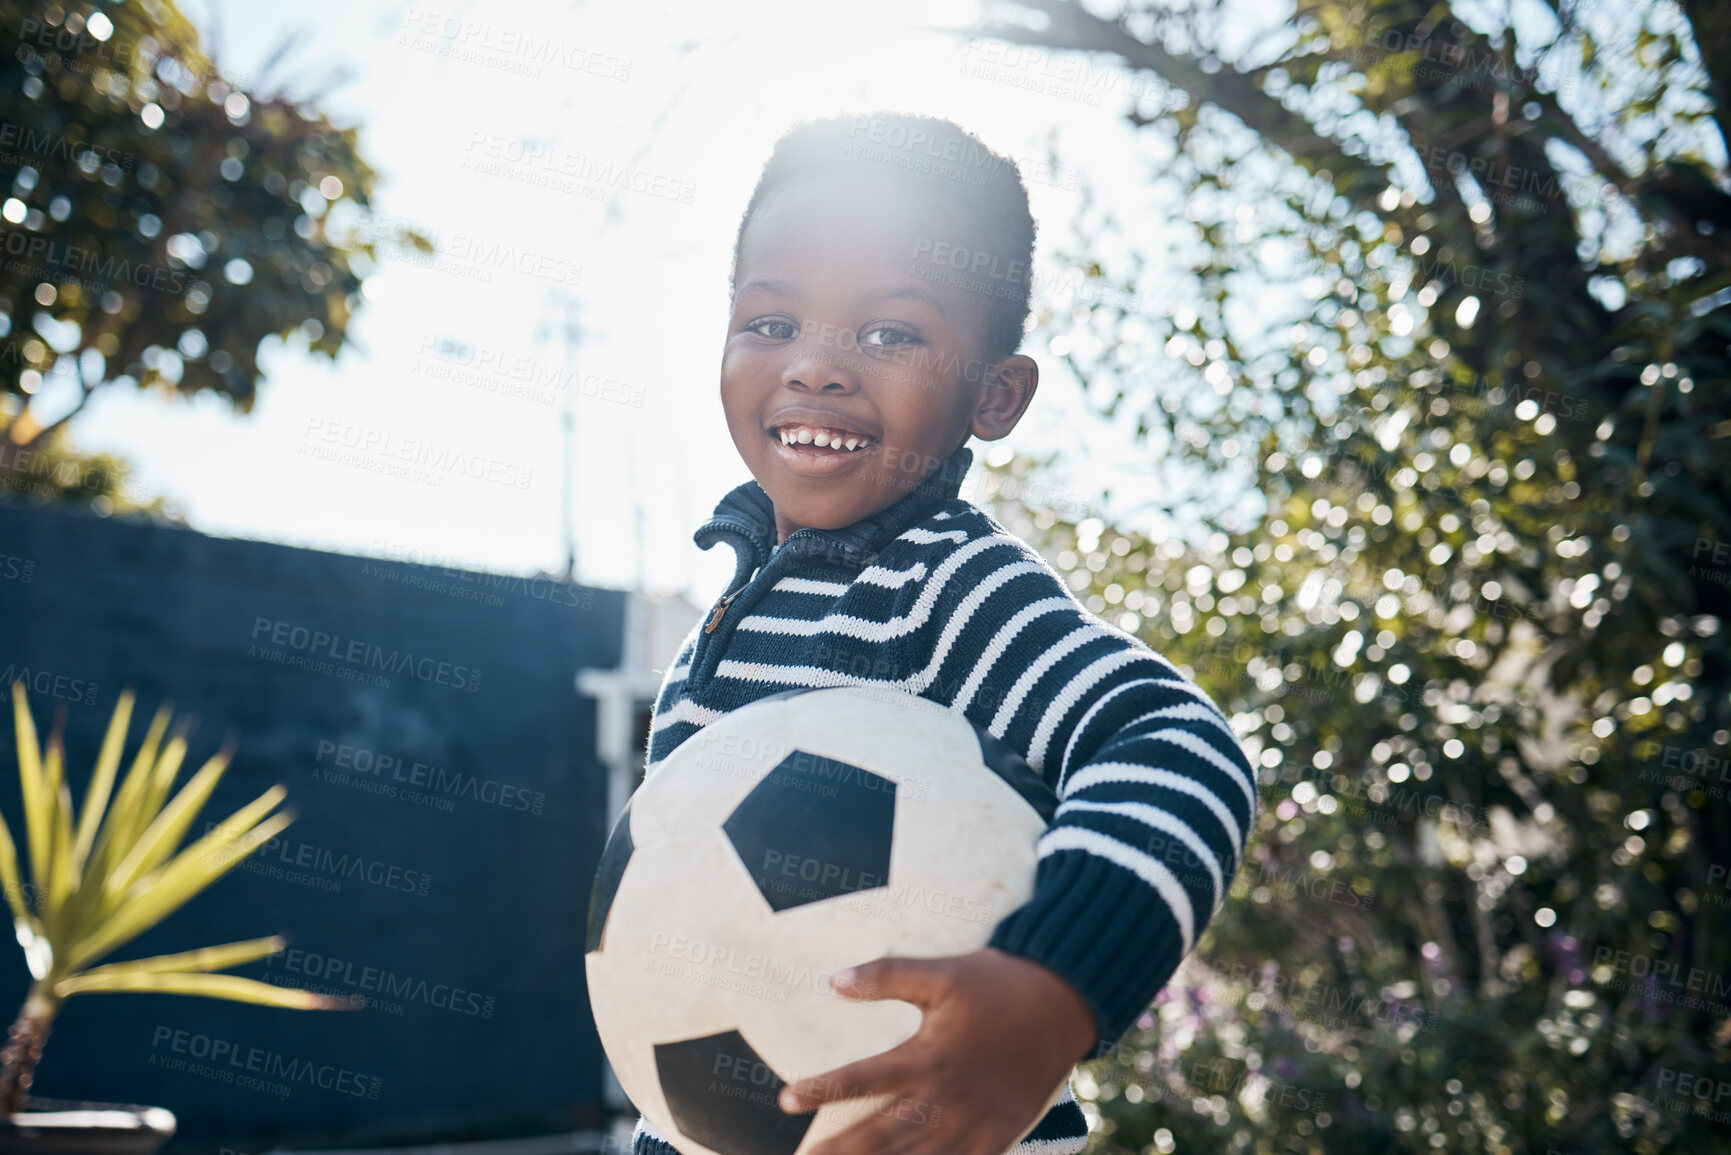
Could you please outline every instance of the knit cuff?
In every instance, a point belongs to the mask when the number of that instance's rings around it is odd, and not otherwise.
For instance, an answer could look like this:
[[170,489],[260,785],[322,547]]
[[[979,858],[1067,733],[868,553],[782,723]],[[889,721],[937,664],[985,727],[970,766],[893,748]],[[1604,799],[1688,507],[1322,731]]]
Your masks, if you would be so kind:
[[650,1134],[647,1128],[647,1120],[640,1116],[632,1136],[631,1155],[681,1155],[676,1149],[656,1136]]
[[1099,1040],[1088,1059],[1108,1054],[1173,975],[1182,959],[1181,931],[1165,901],[1144,881],[1130,871],[1086,852],[1066,849],[1047,856],[1040,861],[1033,898],[997,924],[987,945],[1041,964],[1058,974],[1077,991],[1094,1015]]

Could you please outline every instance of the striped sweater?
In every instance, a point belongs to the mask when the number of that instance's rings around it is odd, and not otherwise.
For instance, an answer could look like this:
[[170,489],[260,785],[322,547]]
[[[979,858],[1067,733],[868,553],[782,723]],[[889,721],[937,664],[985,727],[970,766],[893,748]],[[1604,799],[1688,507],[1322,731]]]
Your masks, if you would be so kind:
[[[1009,744],[1055,789],[1060,805],[1041,840],[1034,897],[996,924],[989,945],[1045,965],[1073,985],[1091,1009],[1099,1033],[1094,1058],[1108,1053],[1171,977],[1226,895],[1259,810],[1255,773],[1223,713],[1203,691],[1140,640],[1101,621],[1076,600],[1061,577],[1029,546],[957,494],[973,453],[964,445],[938,470],[889,508],[840,530],[799,529],[777,548],[772,504],[757,482],[744,483],[724,497],[693,539],[704,550],[725,539],[737,551],[737,569],[721,600],[692,630],[665,675],[653,710],[647,772],[706,724],[765,695],[800,687],[889,684],[960,712]],[[1015,1152],[1080,1152],[1088,1129],[1069,1089]],[[633,1155],[672,1155],[664,1139],[640,1121]]]

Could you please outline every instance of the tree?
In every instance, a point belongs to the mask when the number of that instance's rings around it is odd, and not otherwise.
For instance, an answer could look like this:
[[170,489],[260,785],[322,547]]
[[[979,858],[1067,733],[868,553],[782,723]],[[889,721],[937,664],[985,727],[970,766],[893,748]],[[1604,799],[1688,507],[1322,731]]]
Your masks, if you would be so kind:
[[[1731,603],[1731,326],[1725,105],[1731,21],[1707,6],[1543,4],[1454,12],[1444,3],[1299,1],[1291,22],[1248,41],[1206,0],[1177,12],[1134,5],[1116,22],[1060,0],[1041,0],[983,30],[1004,40],[1115,57],[1144,79],[1128,113],[1156,164],[1147,185],[1189,267],[1157,270],[1117,205],[1086,204],[1073,259],[1115,290],[1063,329],[1069,366],[1110,413],[1133,411],[1150,449],[1186,477],[1203,533],[1181,541],[1003,507],[1068,573],[1079,594],[1191,670],[1228,712],[1263,769],[1267,806],[1233,893],[1190,962],[1126,1046],[1088,1073],[1107,1151],[1705,1151],[1724,1124],[1694,1111],[1693,1090],[1731,1058],[1731,951],[1722,923],[1731,845],[1731,652],[1724,626]],[[1181,285],[1182,303],[1154,318],[1118,307],[1150,282]],[[1256,517],[1228,506],[1240,486],[1265,497]]]
[[108,454],[85,454],[70,445],[64,426],[34,440],[30,448],[21,448],[9,441],[10,420],[0,413],[0,497],[86,507],[102,515],[119,514],[146,515],[163,522],[183,523],[182,515],[160,495],[146,492],[138,485],[127,462]]
[[[0,237],[0,396],[13,444],[26,451],[65,425],[100,387],[159,387],[190,394],[210,389],[249,412],[259,389],[256,349],[265,336],[304,333],[312,349],[334,358],[343,346],[371,245],[349,229],[331,226],[340,201],[365,211],[376,177],[358,153],[355,129],[337,127],[316,110],[280,93],[268,96],[227,79],[201,51],[196,31],[170,1],[83,4],[69,14],[60,4],[0,0],[5,27],[17,31],[16,50],[0,64],[0,195],[5,196]],[[70,403],[40,417],[38,401],[55,374],[68,375]]]

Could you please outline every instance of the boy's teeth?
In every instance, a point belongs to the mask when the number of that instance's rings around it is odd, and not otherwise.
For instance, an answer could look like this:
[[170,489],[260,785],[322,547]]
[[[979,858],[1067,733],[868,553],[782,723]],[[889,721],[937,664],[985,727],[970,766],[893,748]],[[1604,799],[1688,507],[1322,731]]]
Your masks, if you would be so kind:
[[870,438],[810,427],[790,427],[780,428],[777,432],[784,445],[788,446],[809,444],[832,449],[852,451],[870,445]]

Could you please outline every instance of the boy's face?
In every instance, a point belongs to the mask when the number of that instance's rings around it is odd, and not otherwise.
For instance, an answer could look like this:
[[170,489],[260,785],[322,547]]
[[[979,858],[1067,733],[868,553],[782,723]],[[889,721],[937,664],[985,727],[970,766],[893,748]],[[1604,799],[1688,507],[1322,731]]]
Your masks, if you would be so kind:
[[839,529],[885,509],[924,481],[968,435],[994,441],[1011,431],[1034,392],[1038,368],[1025,356],[992,357],[989,351],[987,299],[979,292],[916,275],[953,272],[922,257],[937,243],[977,245],[957,210],[947,205],[830,180],[799,182],[773,195],[756,210],[741,241],[733,308],[721,367],[721,397],[732,440],[775,508],[778,540],[800,528]]

